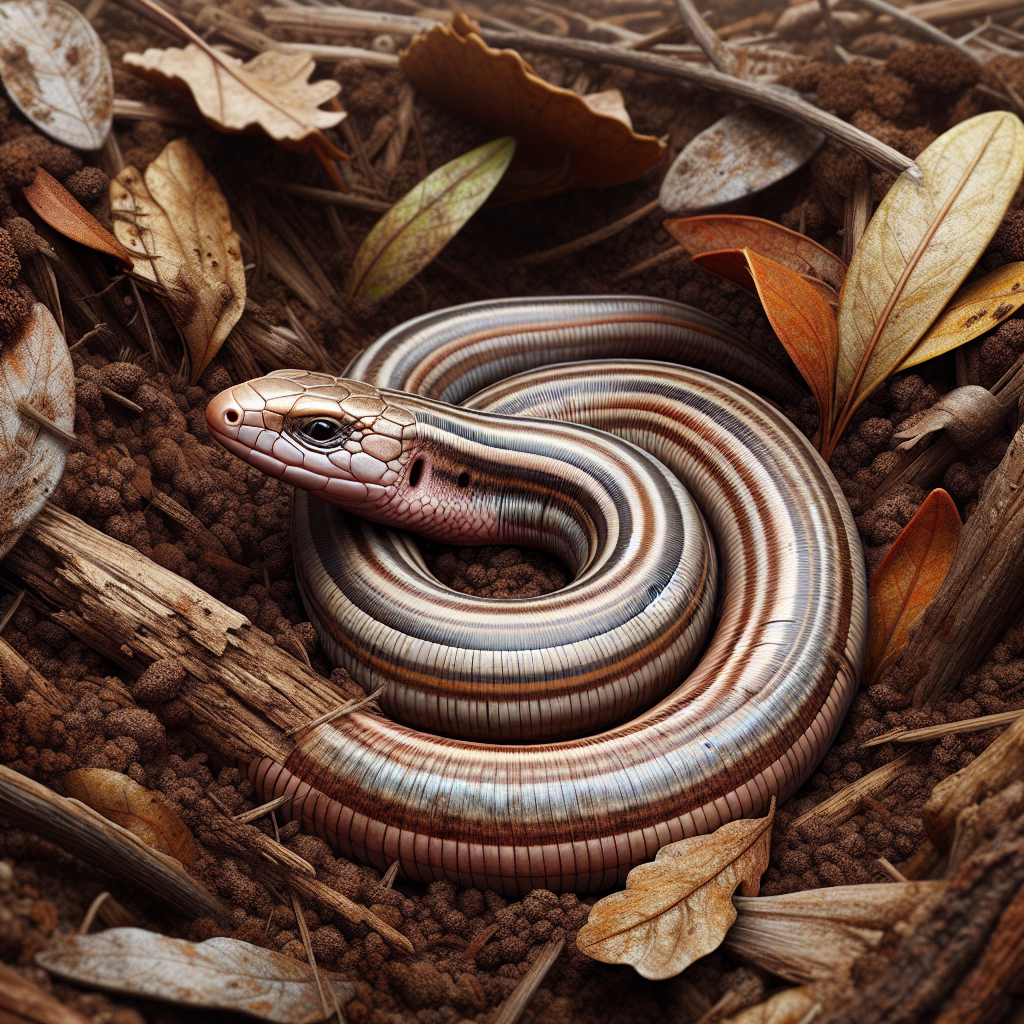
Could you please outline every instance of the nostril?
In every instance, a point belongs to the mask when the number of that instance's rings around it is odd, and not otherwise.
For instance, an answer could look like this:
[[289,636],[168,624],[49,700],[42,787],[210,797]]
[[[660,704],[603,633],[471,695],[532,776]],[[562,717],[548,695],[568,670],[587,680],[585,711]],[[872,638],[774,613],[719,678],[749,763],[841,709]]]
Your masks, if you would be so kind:
[[225,413],[225,419],[228,423],[233,424],[237,423],[240,418],[238,410],[230,407]]

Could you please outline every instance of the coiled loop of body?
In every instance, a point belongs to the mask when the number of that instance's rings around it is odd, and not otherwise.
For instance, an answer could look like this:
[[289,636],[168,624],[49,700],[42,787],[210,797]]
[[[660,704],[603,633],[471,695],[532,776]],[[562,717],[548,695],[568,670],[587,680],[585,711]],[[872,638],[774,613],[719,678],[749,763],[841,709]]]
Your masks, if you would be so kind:
[[[207,414],[212,433],[236,454],[297,486],[292,526],[299,589],[327,653],[368,691],[382,687],[382,714],[355,712],[304,733],[286,765],[254,761],[249,773],[266,799],[290,792],[285,810],[351,857],[385,868],[397,859],[412,881],[442,879],[516,895],[537,887],[585,893],[623,884],[628,870],[667,843],[765,812],[773,795],[784,800],[807,778],[836,735],[858,683],[865,633],[865,584],[859,540],[842,492],[807,440],[773,405],[714,370],[787,401],[799,394],[788,379],[721,322],[675,302],[613,296],[480,302],[415,319],[380,338],[338,377],[283,370],[218,395]],[[575,576],[564,590],[530,599],[494,600],[455,593],[436,581],[403,527],[444,542],[526,544],[558,554]]]

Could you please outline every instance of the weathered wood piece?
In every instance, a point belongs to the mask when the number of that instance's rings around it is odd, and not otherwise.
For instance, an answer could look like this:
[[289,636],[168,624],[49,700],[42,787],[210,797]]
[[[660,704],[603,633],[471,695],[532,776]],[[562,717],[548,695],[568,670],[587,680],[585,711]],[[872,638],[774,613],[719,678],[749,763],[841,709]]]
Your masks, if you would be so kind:
[[89,863],[109,872],[189,917],[210,917],[225,923],[231,920],[230,909],[190,877],[176,860],[151,848],[130,832],[78,801],[66,798],[4,766],[0,766],[0,816],[58,845]]
[[179,658],[189,675],[179,695],[193,714],[192,732],[222,753],[246,760],[260,754],[284,761],[294,745],[285,732],[335,708],[344,698],[335,687],[276,644],[245,617],[182,578],[50,504],[36,517],[26,535],[5,558],[5,567],[23,579],[28,587],[59,609],[53,619],[95,649],[136,676],[157,658]]
[[983,490],[976,510],[966,523],[952,564],[943,584],[910,637],[910,641],[896,668],[908,688],[914,686],[914,705],[919,705],[943,695],[978,665],[1015,618],[1024,602],[1024,493],[1024,428],[1018,430],[999,466],[991,474]]

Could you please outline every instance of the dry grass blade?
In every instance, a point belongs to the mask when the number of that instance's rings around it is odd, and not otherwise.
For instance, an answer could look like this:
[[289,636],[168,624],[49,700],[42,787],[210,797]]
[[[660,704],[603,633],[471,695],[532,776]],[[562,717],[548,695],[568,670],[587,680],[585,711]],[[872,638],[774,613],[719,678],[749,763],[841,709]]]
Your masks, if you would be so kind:
[[193,837],[174,809],[155,794],[141,786],[129,777],[118,772],[105,769],[78,769],[65,774],[62,781],[66,795],[85,804],[135,835],[158,851],[173,857],[185,864],[193,863],[198,855]]
[[346,284],[347,294],[379,301],[389,296],[415,276],[432,260],[490,195],[508,167],[516,148],[516,139],[507,137],[490,142],[451,161],[429,175],[393,206],[373,228],[360,247],[351,266]]
[[775,803],[773,797],[770,812],[763,818],[730,822],[709,835],[686,839],[661,847],[653,863],[642,864],[628,872],[626,890],[606,897],[593,906],[586,925],[578,932],[577,945],[584,954],[607,963],[629,963],[645,978],[660,979],[675,976],[697,959],[718,948],[737,915],[730,897],[740,884],[744,895],[756,895],[767,863]]
[[815,129],[778,114],[752,108],[744,108],[722,118],[690,141],[677,157],[663,180],[659,194],[660,204],[666,212],[676,214],[696,213],[715,208],[760,192],[783,179],[807,163],[824,142],[824,136]]
[[686,251],[694,255],[719,250],[746,248],[769,258],[798,274],[816,277],[838,292],[842,287],[848,269],[841,259],[811,239],[774,222],[754,217],[725,214],[684,218],[665,221],[664,226]]
[[871,580],[868,593],[868,633],[864,677],[869,684],[879,680],[885,672],[901,655],[909,642],[909,632],[920,619],[948,573],[959,541],[962,525],[957,508],[947,492],[938,488],[929,495],[894,543]]
[[963,345],[996,326],[1024,305],[1024,262],[1013,262],[1005,265],[962,287],[898,368],[902,371]]
[[831,450],[856,409],[881,382],[903,363],[975,264],[995,232],[1024,173],[1024,126],[1015,115],[999,110],[963,121],[938,138],[917,159],[925,178],[921,186],[905,178],[899,179],[878,207],[853,258],[839,311],[840,354],[836,392],[837,417],[827,451]]
[[171,142],[142,174],[129,166],[111,182],[110,193],[117,237],[135,257],[135,274],[157,286],[162,297],[176,317],[191,354],[193,384],[213,358],[244,309],[246,289],[239,237],[232,227],[228,205],[218,185],[184,137]]
[[[38,303],[32,306],[29,318],[18,335],[8,343],[0,356],[0,492],[4,497],[0,519],[0,559],[8,551],[57,486],[64,470],[74,419],[74,372],[64,338],[46,307]],[[43,427],[35,418],[26,418],[26,409],[56,426],[63,436]]]
[[[326,1016],[313,967],[283,954],[234,939],[220,937],[196,944],[135,928],[114,928],[98,934],[68,937],[36,955],[36,963],[52,974],[76,982],[126,994],[166,1000],[183,1006],[233,1011],[280,1024],[315,1024]],[[354,983],[332,972],[322,972],[322,979],[342,1005],[354,995]]]
[[86,210],[81,205],[62,184],[41,167],[37,167],[34,181],[22,190],[26,200],[40,218],[67,238],[114,257],[130,269],[134,266],[131,256],[116,238]]
[[60,0],[21,0],[16,3],[0,3],[0,75],[9,95],[25,116],[42,131],[70,147],[88,150],[100,149],[109,134],[112,120],[113,86],[112,70],[104,47],[92,26],[76,9]]
[[1011,724],[1024,716],[1024,709],[1001,713],[911,730],[897,730],[883,734],[863,743],[861,749],[881,745],[890,742],[904,743],[925,742],[948,735],[971,733]]

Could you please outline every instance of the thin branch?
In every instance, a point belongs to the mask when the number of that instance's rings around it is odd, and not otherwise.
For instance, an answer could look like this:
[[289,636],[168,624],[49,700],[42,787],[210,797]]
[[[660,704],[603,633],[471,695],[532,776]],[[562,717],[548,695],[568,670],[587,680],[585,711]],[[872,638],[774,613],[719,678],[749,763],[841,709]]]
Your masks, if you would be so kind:
[[65,430],[59,426],[51,419],[28,403],[24,398],[19,398],[16,404],[19,412],[23,415],[34,420],[50,433],[72,445],[78,444],[79,440],[75,434]]
[[289,801],[293,799],[294,794],[287,793],[250,810],[234,816],[233,820],[239,823],[246,824],[259,819],[265,815],[274,811]]
[[887,15],[922,37],[932,42],[952,47],[977,62],[978,56],[963,43],[906,10],[899,8],[883,0],[855,0],[861,5],[880,14]]
[[738,63],[735,56],[730,49],[707,24],[691,0],[676,0],[677,5],[681,18],[695,40],[719,72],[732,76],[737,75]]
[[544,251],[530,254],[513,261],[519,265],[532,266],[543,264],[580,251],[614,236],[659,209],[659,200],[654,200],[610,224],[571,241]]
[[1024,708],[1001,713],[911,730],[895,730],[873,738],[863,743],[862,749],[882,745],[889,742],[904,743],[923,742],[940,738],[947,735],[971,733],[1008,725],[1024,716]]

